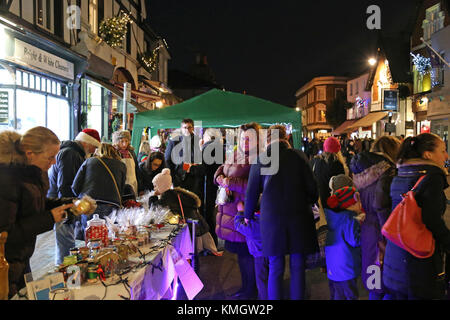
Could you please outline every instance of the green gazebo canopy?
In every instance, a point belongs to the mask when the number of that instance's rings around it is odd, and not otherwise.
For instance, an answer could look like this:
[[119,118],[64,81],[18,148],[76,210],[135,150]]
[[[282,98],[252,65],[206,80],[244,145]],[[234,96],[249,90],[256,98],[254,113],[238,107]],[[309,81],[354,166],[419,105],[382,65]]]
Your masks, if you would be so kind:
[[257,122],[263,126],[268,126],[279,123],[291,123],[293,130],[293,139],[295,148],[300,148],[301,142],[301,114],[294,109],[262,99],[247,95],[214,89],[183,102],[166,108],[138,113],[134,118],[132,144],[137,150],[139,146],[143,130],[148,127],[150,128],[152,137],[158,129],[180,128],[182,119],[186,118],[190,118],[197,122],[201,122],[202,127],[207,128],[233,128],[249,122]]

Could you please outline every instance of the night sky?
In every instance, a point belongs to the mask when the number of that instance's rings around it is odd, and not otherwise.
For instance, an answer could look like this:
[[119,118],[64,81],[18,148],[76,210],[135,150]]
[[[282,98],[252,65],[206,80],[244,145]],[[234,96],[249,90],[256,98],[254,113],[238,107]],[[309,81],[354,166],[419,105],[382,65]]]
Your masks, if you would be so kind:
[[207,55],[209,64],[214,72],[217,82],[228,90],[241,93],[245,90],[248,94],[286,105],[295,106],[295,92],[303,85],[314,77],[331,75],[342,76],[355,76],[363,73],[368,66],[367,59],[376,53],[376,31],[367,29],[366,21],[369,16],[365,11],[369,5],[375,4],[381,7],[381,27],[383,32],[390,34],[405,30],[413,14],[416,0],[377,1],[373,0],[315,0],[311,1],[297,0],[256,1],[251,0],[147,0],[147,11],[152,29],[167,41],[172,59],[169,63],[169,69],[175,69],[187,72],[195,61],[195,52],[200,51]]

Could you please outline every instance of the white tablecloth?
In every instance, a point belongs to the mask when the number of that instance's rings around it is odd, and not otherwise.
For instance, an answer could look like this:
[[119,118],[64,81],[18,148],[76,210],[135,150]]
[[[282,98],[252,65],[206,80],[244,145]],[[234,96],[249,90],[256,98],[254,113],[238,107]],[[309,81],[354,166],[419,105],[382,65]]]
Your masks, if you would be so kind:
[[[115,281],[106,283],[110,286],[106,287],[99,281],[93,284],[87,283],[83,284],[80,289],[71,289],[74,295],[75,300],[122,300],[126,298],[133,300],[148,300],[175,299],[178,284],[180,281],[190,301],[203,289],[203,284],[187,261],[190,257],[192,250],[192,241],[188,226],[186,224],[169,243],[163,243],[177,227],[168,225],[152,233],[152,240],[150,244],[138,249],[144,254],[154,251],[154,252],[145,256],[145,261],[150,263],[126,274],[122,275],[122,279],[128,279],[129,289],[122,283],[114,285]],[[144,261],[139,254],[135,254],[129,257],[130,261],[139,263]],[[157,249],[151,249],[153,246],[162,245]]]

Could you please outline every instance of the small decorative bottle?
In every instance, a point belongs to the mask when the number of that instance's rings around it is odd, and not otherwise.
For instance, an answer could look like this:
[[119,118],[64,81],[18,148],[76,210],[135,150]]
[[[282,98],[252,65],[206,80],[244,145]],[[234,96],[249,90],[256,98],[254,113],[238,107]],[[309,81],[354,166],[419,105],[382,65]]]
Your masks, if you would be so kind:
[[8,236],[8,232],[4,232],[0,234],[0,300],[8,300],[9,290],[8,274],[9,266],[8,262],[6,261],[5,254],[5,244]]

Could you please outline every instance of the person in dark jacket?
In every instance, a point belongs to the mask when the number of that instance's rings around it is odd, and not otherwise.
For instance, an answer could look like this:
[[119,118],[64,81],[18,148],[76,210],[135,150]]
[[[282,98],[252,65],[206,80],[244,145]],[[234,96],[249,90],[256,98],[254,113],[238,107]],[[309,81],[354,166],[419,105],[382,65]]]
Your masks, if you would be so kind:
[[50,199],[46,198],[49,185],[47,171],[56,162],[55,158],[59,151],[60,142],[56,135],[48,129],[43,127],[36,127],[29,130],[22,136],[18,133],[13,131],[4,131],[0,133],[0,205],[1,209],[0,216],[0,233],[7,231],[8,235],[5,247],[5,257],[9,264],[8,280],[9,284],[9,298],[13,297],[18,291],[25,287],[24,274],[31,272],[30,259],[34,252],[37,235],[52,230],[54,224],[63,220],[67,214],[65,210],[73,206],[72,199]]
[[313,172],[318,184],[320,199],[323,208],[328,208],[327,203],[327,199],[330,195],[329,180],[330,182],[331,177],[341,174],[349,175],[349,171],[341,152],[341,146],[338,140],[332,136],[324,142],[324,152],[312,159],[311,164]]
[[327,271],[327,275],[329,280],[330,296],[330,300],[357,300],[359,296],[357,285],[357,279],[361,272],[360,228],[360,221],[363,221],[364,216],[359,195],[351,179],[344,175],[339,175],[331,178],[330,183],[332,194],[327,200],[329,208],[324,209],[329,230],[327,234],[325,250]]
[[[56,158],[56,163],[50,168],[49,173],[50,188],[48,192],[47,196],[51,198],[74,197],[71,187],[75,177],[79,169],[87,157],[95,152],[96,148],[100,147],[100,134],[94,129],[85,129],[77,135],[74,141],[66,141],[62,142],[59,153]],[[80,220],[68,219],[65,223],[61,224],[55,225],[55,261],[56,265],[60,265],[63,261],[65,256],[70,255],[70,249],[75,248],[75,230],[79,228]]]
[[[214,175],[217,170],[225,161],[225,148],[222,139],[222,135],[220,131],[208,127],[204,134],[201,147],[203,162],[201,166],[199,166],[199,173],[203,173],[204,187],[202,191],[203,198],[201,210],[209,226],[211,234],[217,246],[218,243],[218,239],[215,232],[216,222],[216,203],[215,203],[217,195],[218,187],[214,182]],[[222,154],[216,154],[217,149],[218,150],[222,151]]]
[[[171,212],[186,220],[190,219],[199,220],[195,230],[196,236],[196,253],[206,250],[217,256],[223,255],[218,250],[209,231],[208,224],[199,211],[201,200],[196,194],[185,189],[178,187],[172,189],[172,178],[170,173],[170,169],[164,168],[160,174],[156,175],[153,180],[155,195],[149,198],[149,202],[150,206],[154,204],[169,208]],[[196,271],[198,271],[198,259],[196,259]],[[192,225],[189,224],[190,230],[192,234]]]
[[[302,151],[290,148],[289,144],[283,140],[278,140],[272,133],[270,143],[264,155],[260,157],[258,163],[251,166],[245,200],[245,218],[249,221],[253,219],[258,200],[261,194],[261,230],[263,255],[269,258],[268,300],[279,300],[283,298],[283,277],[285,270],[285,255],[290,254],[291,294],[291,300],[304,299],[305,291],[305,255],[319,251],[316,229],[311,206],[318,200],[318,191],[317,184],[307,158]],[[265,169],[277,167],[276,160],[279,159],[278,171],[268,173]],[[261,161],[265,157],[271,159],[268,165],[263,165]],[[278,134],[282,138],[284,134]]]
[[202,188],[203,176],[201,168],[197,165],[202,163],[202,154],[200,148],[200,138],[194,134],[194,123],[192,119],[184,119],[181,123],[181,134],[171,138],[168,142],[165,152],[165,159],[166,165],[171,171],[174,187],[178,186],[195,193],[197,196],[202,197]]
[[165,167],[164,154],[160,152],[152,152],[147,158],[144,162],[139,163],[139,168],[142,181],[142,190],[146,190],[153,191],[154,187],[152,181],[154,177],[158,174],[162,172]]
[[425,175],[424,179],[418,187],[415,194],[415,199],[422,212],[422,220],[426,227],[432,234],[435,241],[435,250],[433,255],[429,258],[422,259],[415,257],[408,252],[388,240],[384,259],[383,280],[393,300],[437,299],[443,299],[445,288],[443,281],[439,281],[439,275],[444,271],[443,260],[443,254],[450,251],[450,232],[443,219],[447,204],[447,200],[444,191],[448,187],[447,178],[448,172],[444,166],[448,158],[445,142],[438,135],[427,133],[414,137],[408,137],[401,145],[398,157],[398,172],[392,182],[390,191],[393,210],[402,200],[401,195],[407,193],[415,184],[420,177]]
[[[87,159],[80,168],[76,176],[72,185],[72,189],[75,195],[81,197],[85,195],[89,196],[97,202],[97,208],[94,213],[99,215],[100,218],[107,216],[116,208],[120,207],[125,186],[126,174],[126,165],[122,163],[120,155],[112,145],[103,142],[96,152],[94,157]],[[87,221],[93,218],[82,215],[82,227],[81,238],[87,226]]]
[[120,155],[122,160],[121,161],[125,164],[127,171],[126,180],[126,184],[131,186],[134,194],[131,195],[127,194],[125,195],[131,198],[135,198],[143,193],[142,185],[142,181],[139,169],[139,164],[134,149],[131,145],[131,133],[127,130],[123,130],[121,131],[117,131],[112,134],[112,145],[116,148]]
[[396,138],[392,136],[381,136],[373,145],[371,152],[362,152],[354,157],[351,163],[350,168],[353,173],[353,181],[361,196],[362,205],[366,214],[366,218],[361,227],[362,272],[361,276],[363,284],[369,292],[369,300],[382,300],[387,293],[380,280],[381,287],[374,289],[372,285],[368,286],[367,282],[372,273],[370,270],[371,266],[377,265],[382,267],[386,243],[386,240],[381,233],[381,229],[390,215],[392,207],[392,203],[390,195],[390,187],[392,180],[396,173],[396,169],[395,164],[400,145],[400,141]]
[[238,205],[238,212],[234,220],[236,230],[246,237],[246,240],[250,254],[254,257],[254,264],[256,280],[256,284],[258,289],[258,295],[260,300],[268,300],[268,288],[269,266],[269,261],[267,257],[264,257],[262,250],[262,242],[260,230],[260,215],[259,208],[256,209],[259,210],[255,213],[254,218],[246,223],[244,215],[244,205],[241,201]]

